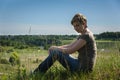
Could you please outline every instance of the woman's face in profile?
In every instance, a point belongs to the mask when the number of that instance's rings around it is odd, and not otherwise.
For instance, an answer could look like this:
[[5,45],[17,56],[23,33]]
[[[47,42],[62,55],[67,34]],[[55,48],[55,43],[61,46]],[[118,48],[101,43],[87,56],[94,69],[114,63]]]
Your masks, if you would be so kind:
[[84,29],[84,25],[82,24],[79,23],[81,22],[74,22],[73,25],[75,30],[79,33],[81,33]]

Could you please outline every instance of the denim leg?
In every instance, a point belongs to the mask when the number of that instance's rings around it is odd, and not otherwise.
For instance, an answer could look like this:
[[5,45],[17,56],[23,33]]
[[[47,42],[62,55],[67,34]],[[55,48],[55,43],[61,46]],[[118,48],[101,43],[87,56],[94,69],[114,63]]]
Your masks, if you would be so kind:
[[49,56],[37,67],[39,68],[36,68],[34,72],[46,72],[52,65],[57,59],[62,65],[64,67],[68,70],[73,71],[75,71],[79,69],[79,63],[78,59],[75,59],[71,57],[67,54],[65,54],[57,50],[51,50]]
[[65,54],[61,52],[59,52],[59,56],[57,60],[62,64],[62,66],[66,68],[66,69],[72,71],[70,72],[78,71],[80,68],[80,64],[79,60],[72,57],[68,54]]
[[38,66],[39,67],[34,70],[35,74],[37,72],[46,72],[52,65],[56,60],[56,55],[57,57],[56,50],[51,50],[49,56]]

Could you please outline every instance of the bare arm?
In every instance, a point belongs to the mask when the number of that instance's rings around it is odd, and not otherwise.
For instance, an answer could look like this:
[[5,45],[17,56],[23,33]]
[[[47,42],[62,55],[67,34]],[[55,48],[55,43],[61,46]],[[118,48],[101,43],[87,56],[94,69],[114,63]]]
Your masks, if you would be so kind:
[[66,45],[58,46],[56,47],[63,48],[68,48],[74,45],[75,42],[73,42],[71,43]]
[[62,46],[64,47],[60,46],[59,47],[55,46],[54,46],[49,49],[54,49],[52,48],[57,49],[63,52],[64,53],[72,54],[73,53],[82,47],[86,44],[86,41],[82,39],[78,39],[80,40],[77,40],[69,45],[64,46],[66,45]]
[[78,39],[80,40],[76,40],[72,46],[67,49],[67,52],[71,54],[72,53],[73,53],[78,50],[86,44],[86,41],[82,39]]

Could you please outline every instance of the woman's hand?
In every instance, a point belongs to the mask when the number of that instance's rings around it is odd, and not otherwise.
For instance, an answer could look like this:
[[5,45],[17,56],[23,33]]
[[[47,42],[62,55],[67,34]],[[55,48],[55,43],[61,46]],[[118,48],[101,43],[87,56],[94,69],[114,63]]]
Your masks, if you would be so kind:
[[58,47],[56,46],[52,46],[48,49],[51,50],[52,50]]
[[48,53],[50,53],[50,51],[56,49],[58,47],[56,46],[52,46],[48,49]]

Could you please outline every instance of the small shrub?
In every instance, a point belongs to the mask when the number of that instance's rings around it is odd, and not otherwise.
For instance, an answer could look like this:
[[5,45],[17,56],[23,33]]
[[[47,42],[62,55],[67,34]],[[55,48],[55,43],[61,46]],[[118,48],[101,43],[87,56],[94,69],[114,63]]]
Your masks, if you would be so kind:
[[20,64],[20,57],[19,59],[18,53],[14,52],[13,52],[10,57],[9,60],[9,61],[11,64],[13,66],[17,64]]
[[4,49],[1,45],[0,48],[0,52],[4,52]]
[[18,68],[18,72],[16,78],[18,80],[26,80],[27,76],[25,65],[20,66],[19,64]]
[[26,45],[18,45],[20,46],[16,45],[13,47],[16,49],[25,49],[29,47]]
[[9,49],[5,52],[10,53],[14,51],[15,50],[11,49]]
[[7,59],[3,58],[1,58],[0,61],[1,64],[9,64],[9,61]]
[[8,76],[6,75],[2,75],[0,78],[0,80],[8,80]]

